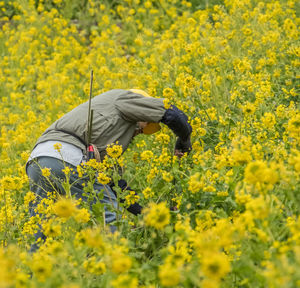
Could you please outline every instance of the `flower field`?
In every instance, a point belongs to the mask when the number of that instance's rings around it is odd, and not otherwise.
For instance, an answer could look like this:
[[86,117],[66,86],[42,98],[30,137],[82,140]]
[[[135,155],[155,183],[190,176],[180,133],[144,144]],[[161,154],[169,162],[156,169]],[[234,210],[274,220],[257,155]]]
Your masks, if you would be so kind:
[[[298,27],[300,6],[297,1],[217,0],[212,1],[144,0],[88,1],[36,0],[0,1],[0,119],[1,123],[0,144],[0,287],[114,287],[118,288],[153,287],[300,287],[300,113],[299,80],[300,52]],[[25,164],[37,139],[51,123],[88,99],[91,68],[94,73],[93,96],[112,89],[143,89],[152,96],[164,98],[165,107],[174,104],[186,113],[193,128],[192,137],[193,151],[179,159],[174,155],[175,135],[165,126],[154,135],[138,135],[123,155],[119,145],[107,147],[109,157],[102,163],[91,162],[77,168],[79,174],[90,175],[85,193],[93,196],[93,173],[96,169],[99,182],[118,181],[120,177],[115,168],[116,164],[121,166],[124,178],[137,194],[129,191],[118,191],[125,200],[120,206],[127,206],[137,201],[144,207],[142,214],[136,217],[123,208],[118,213],[117,232],[111,234],[103,218],[104,207],[100,202],[92,206],[69,195],[68,177],[73,172],[66,167],[63,185],[67,196],[52,194],[38,205],[38,215],[30,217],[29,202],[36,201],[25,172]],[[48,238],[35,253],[29,252],[39,226]],[[48,178],[51,172],[44,169],[43,176]]]

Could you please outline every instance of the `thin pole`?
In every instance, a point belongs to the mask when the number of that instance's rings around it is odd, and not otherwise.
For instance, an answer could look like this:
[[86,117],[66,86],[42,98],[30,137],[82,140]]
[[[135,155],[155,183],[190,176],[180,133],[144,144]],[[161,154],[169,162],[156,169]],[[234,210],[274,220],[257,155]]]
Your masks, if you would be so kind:
[[87,144],[89,145],[91,140],[91,134],[92,130],[91,132],[92,127],[91,123],[92,119],[91,104],[92,94],[93,75],[93,70],[91,70],[90,79],[90,92],[89,96],[88,113],[88,118],[87,122],[88,128],[87,138],[88,142]]

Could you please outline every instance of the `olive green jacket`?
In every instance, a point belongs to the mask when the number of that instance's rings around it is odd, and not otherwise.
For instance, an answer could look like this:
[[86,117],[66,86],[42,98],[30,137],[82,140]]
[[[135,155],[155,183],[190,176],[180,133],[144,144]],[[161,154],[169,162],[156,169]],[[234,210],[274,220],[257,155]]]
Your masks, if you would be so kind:
[[[162,118],[166,110],[164,109],[163,99],[149,97],[145,97],[127,90],[116,89],[104,93],[94,97],[91,102],[91,109],[93,109],[93,119],[91,141],[98,149],[102,157],[105,153],[105,150],[108,144],[114,143],[118,142],[120,146],[121,144],[124,152],[131,141],[137,126],[137,122],[159,122]],[[87,143],[87,129],[88,101],[87,101],[66,114],[51,125],[41,136],[37,141],[36,145],[49,140],[56,140],[69,143],[81,148],[84,153],[86,148],[84,143]]]

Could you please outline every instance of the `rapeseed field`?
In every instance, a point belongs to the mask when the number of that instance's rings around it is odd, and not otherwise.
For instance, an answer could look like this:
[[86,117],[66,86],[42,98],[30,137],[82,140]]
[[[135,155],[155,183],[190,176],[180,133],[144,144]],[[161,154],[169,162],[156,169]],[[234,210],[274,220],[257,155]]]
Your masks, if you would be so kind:
[[[291,1],[226,0],[222,1],[134,0],[112,1],[12,0],[0,2],[0,112],[1,127],[0,142],[0,287],[127,287],[300,287],[300,181],[299,42],[299,2]],[[137,193],[122,192],[125,207],[137,201],[145,207],[142,214],[137,217],[123,209],[118,215],[117,232],[111,234],[103,221],[103,206],[99,202],[90,209],[88,203],[67,196],[51,195],[38,205],[38,213],[34,218],[29,216],[29,202],[36,201],[25,172],[25,164],[37,139],[50,124],[78,105],[88,100],[91,69],[94,73],[93,96],[112,89],[142,89],[154,97],[164,98],[165,107],[174,104],[186,113],[193,128],[192,137],[193,151],[179,159],[174,156],[175,135],[165,126],[157,134],[137,136],[124,155],[119,145],[108,147],[109,159],[103,163],[90,162],[84,167],[78,166],[78,173],[92,173],[96,168],[99,182],[105,184],[120,177],[114,167],[117,163],[123,169],[123,177]],[[30,252],[35,234],[40,228],[48,238],[35,253]],[[71,172],[66,166],[64,188],[69,192],[68,179]],[[86,193],[94,193],[89,181]],[[48,178],[51,172],[44,169],[43,175]]]

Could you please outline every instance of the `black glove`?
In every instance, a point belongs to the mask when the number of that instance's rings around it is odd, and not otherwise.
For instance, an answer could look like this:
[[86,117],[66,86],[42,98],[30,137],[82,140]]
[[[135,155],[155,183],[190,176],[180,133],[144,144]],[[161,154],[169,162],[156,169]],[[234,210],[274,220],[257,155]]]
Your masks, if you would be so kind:
[[188,118],[183,111],[179,110],[176,106],[172,105],[171,109],[167,109],[164,115],[161,120],[161,122],[168,126],[174,133],[177,136],[182,139],[188,139],[192,131],[192,127],[191,126],[188,122]]
[[183,153],[189,153],[192,149],[192,145],[190,139],[190,137],[189,137],[185,140],[180,139],[182,138],[178,138],[175,145],[175,150],[178,150]]

